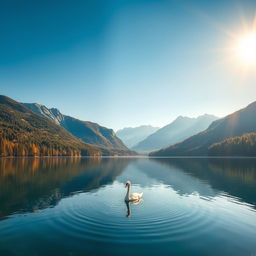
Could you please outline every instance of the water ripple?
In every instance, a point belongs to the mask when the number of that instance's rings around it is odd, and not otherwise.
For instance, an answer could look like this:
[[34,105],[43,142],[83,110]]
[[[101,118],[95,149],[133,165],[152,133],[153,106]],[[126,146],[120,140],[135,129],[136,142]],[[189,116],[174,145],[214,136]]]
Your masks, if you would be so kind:
[[[121,200],[111,200],[106,197],[102,199],[100,195],[92,197],[86,196],[80,199],[70,201],[65,207],[61,208],[61,214],[57,212],[51,223],[53,229],[75,239],[84,239],[97,240],[110,242],[113,241],[123,243],[129,241],[129,243],[143,243],[165,241],[172,241],[188,239],[190,238],[208,231],[213,228],[214,224],[210,217],[211,209],[206,207],[200,207],[200,204],[189,198],[184,202],[181,200],[172,201],[172,197],[165,201],[154,202],[154,200],[148,203],[145,192],[145,200],[139,205],[131,205],[132,210],[136,211],[136,215],[131,218],[125,218],[125,203]],[[156,206],[152,207],[153,202]]]

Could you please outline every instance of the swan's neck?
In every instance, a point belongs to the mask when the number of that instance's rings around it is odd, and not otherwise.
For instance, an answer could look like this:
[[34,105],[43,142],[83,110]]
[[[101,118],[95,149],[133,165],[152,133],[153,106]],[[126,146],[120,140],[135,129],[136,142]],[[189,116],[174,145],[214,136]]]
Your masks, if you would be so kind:
[[125,198],[126,201],[129,201],[130,195],[130,186],[127,187],[127,192]]

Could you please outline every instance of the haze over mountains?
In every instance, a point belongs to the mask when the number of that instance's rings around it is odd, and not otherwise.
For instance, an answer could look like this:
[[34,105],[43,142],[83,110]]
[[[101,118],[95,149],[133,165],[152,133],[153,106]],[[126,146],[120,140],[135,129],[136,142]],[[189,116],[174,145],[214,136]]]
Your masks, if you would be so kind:
[[121,129],[116,132],[116,134],[124,143],[127,147],[131,148],[135,146],[135,145],[143,140],[147,137],[155,132],[159,129],[159,127],[155,127],[148,125],[141,125],[143,126],[135,127],[129,127]]
[[[256,102],[253,102],[245,108],[235,112],[221,119],[214,121],[209,127],[209,128],[181,142],[164,149],[154,152],[149,155],[154,156],[194,156],[217,155],[256,155],[255,148],[255,142],[256,122]],[[235,136],[242,136],[239,138],[235,138],[227,140],[226,139],[234,137]],[[243,151],[246,147],[250,151]]]
[[204,130],[214,121],[218,119],[218,117],[211,115],[206,114],[195,118],[193,118],[180,116],[169,124],[158,130],[154,133],[150,135],[145,139],[132,148],[133,149],[139,152],[148,152],[163,148],[181,141]]

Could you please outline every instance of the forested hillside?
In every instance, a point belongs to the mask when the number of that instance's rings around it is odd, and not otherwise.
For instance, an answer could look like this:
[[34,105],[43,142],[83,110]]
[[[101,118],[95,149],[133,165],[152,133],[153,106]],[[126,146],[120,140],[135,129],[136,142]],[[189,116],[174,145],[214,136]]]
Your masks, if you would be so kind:
[[209,155],[220,156],[256,156],[256,133],[248,133],[240,136],[232,137],[224,140],[218,143],[212,144],[209,148]]
[[5,96],[0,96],[0,156],[60,156],[58,155],[66,156],[78,156],[82,155],[87,156],[93,155],[93,156],[102,154],[100,149],[84,143],[74,137],[63,128],[44,117],[41,117],[35,114],[26,108],[21,104]]

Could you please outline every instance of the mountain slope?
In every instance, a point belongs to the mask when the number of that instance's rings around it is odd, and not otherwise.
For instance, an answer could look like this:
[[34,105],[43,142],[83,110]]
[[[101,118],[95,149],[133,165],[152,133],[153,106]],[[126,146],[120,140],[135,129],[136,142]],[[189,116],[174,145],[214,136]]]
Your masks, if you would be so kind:
[[256,102],[253,102],[245,108],[231,114],[219,120],[215,121],[210,125],[208,129],[193,136],[189,138],[182,142],[161,150],[152,153],[149,155],[156,156],[184,156],[186,155],[191,156],[208,155],[209,153],[208,149],[212,144],[220,142],[228,138],[241,135],[247,133],[256,132]]
[[86,143],[109,149],[120,150],[124,152],[126,151],[129,152],[129,150],[123,143],[115,134],[113,130],[101,126],[95,123],[84,121],[68,116],[62,114],[58,109],[54,108],[50,108],[50,109],[43,105],[35,103],[22,103],[25,107],[31,110],[35,113],[48,118],[52,120],[56,123],[63,127],[69,132],[73,135],[81,140]]
[[21,104],[5,96],[0,96],[0,156],[46,156],[59,155],[75,156],[86,155],[86,156],[93,155],[100,155],[102,154],[100,149],[84,143],[74,137],[63,128],[44,117],[35,114],[26,108]]
[[143,140],[147,137],[155,132],[159,129],[158,127],[154,127],[149,125],[142,125],[144,126],[134,127],[135,128],[130,127],[121,129],[116,132],[116,134],[124,143],[127,147],[131,148]]
[[171,123],[165,126],[146,138],[146,139],[137,144],[133,149],[139,151],[143,152],[147,152],[159,149],[176,143],[182,141],[187,138],[197,133],[206,129],[211,123],[217,119],[217,117],[210,115],[205,115],[194,118],[184,117],[180,116]]
[[226,139],[218,143],[212,144],[209,148],[209,155],[218,156],[256,156],[256,133],[247,133],[242,135],[229,138]]

